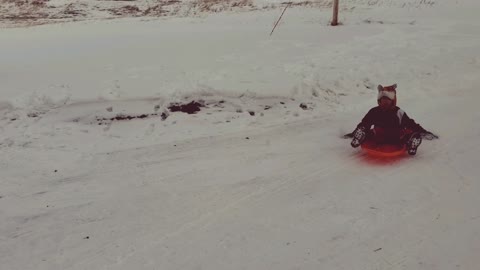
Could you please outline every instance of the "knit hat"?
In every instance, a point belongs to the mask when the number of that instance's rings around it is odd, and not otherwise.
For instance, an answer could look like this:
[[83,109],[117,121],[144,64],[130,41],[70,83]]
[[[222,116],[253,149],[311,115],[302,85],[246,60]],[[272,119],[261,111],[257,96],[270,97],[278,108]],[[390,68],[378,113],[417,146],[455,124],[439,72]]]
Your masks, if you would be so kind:
[[377,100],[378,104],[380,104],[380,100],[382,97],[386,97],[389,99],[393,101],[393,106],[396,106],[396,100],[397,102],[396,93],[397,84],[392,84],[394,85],[386,86],[378,85],[378,93]]

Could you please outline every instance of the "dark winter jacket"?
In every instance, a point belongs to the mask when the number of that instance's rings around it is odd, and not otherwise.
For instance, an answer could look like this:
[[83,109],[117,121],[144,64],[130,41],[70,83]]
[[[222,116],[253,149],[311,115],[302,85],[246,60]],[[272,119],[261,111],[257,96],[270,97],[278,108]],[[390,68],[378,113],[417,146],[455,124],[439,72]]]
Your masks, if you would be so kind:
[[368,130],[370,130],[373,124],[375,130],[379,129],[388,137],[396,137],[404,135],[405,133],[418,132],[426,132],[426,130],[418,124],[406,114],[403,110],[396,106],[392,109],[385,111],[378,106],[371,109],[362,120],[358,125],[358,127],[364,127]]

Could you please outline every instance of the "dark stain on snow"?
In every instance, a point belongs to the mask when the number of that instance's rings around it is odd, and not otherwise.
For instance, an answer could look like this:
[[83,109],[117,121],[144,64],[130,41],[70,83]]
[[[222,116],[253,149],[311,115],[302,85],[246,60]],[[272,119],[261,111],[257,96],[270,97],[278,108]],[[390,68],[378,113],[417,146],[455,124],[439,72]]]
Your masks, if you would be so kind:
[[[122,114],[118,114],[113,117],[96,117],[96,120],[99,125],[107,124],[108,122],[119,121],[127,121],[137,119],[143,119],[160,116],[162,120],[166,120],[169,116],[169,112],[165,111],[161,113],[148,113],[136,115]],[[201,108],[205,106],[203,101],[192,101],[189,103],[184,104],[178,103],[172,103],[167,107],[170,112],[183,112],[189,114],[195,114],[201,110]],[[220,101],[219,103],[224,103],[224,101]],[[160,108],[156,107],[155,109],[157,110]]]
[[[203,100],[194,100],[192,101],[169,103],[166,108],[162,113],[158,112],[160,109],[160,105],[156,105],[154,108],[155,112],[153,113],[133,114],[126,114],[124,113],[118,114],[112,117],[103,117],[97,116],[96,121],[98,125],[107,125],[114,121],[126,121],[138,119],[144,119],[154,117],[160,117],[162,121],[166,120],[170,115],[170,113],[177,112],[181,112],[189,114],[195,114],[199,112],[204,108],[212,107],[215,108],[224,108],[225,100],[220,100],[215,102],[211,102],[207,103]],[[307,104],[301,102],[300,107],[305,110],[311,109]],[[263,110],[269,110],[274,107],[271,105],[261,105],[263,108]],[[252,110],[247,110],[250,116],[255,116],[256,112]],[[243,113],[243,110],[241,108],[237,108],[235,113]],[[283,105],[287,104],[283,101],[279,103]],[[38,117],[38,115],[30,115],[30,117]],[[74,119],[73,121],[78,123],[78,119]],[[110,106],[107,111],[112,111]],[[210,115],[213,113],[212,112],[206,113]],[[263,112],[259,114],[263,117]],[[229,119],[225,122],[231,122]],[[216,111],[222,111],[221,109]]]
[[[97,117],[96,119],[99,124],[100,125],[105,122],[110,121],[120,121],[138,119],[143,119],[155,116],[158,116],[158,113],[155,113],[151,114],[146,114],[134,115],[130,115],[120,114],[114,117],[109,118],[105,118]],[[163,118],[163,113],[162,115],[162,120]]]
[[308,108],[308,106],[304,103],[302,103],[298,106],[304,110],[307,110]]
[[177,111],[183,112],[189,114],[195,114],[200,111],[202,107],[205,107],[204,103],[201,100],[200,102],[194,101],[190,101],[192,102],[185,104],[173,103],[167,108],[172,112],[179,112]]

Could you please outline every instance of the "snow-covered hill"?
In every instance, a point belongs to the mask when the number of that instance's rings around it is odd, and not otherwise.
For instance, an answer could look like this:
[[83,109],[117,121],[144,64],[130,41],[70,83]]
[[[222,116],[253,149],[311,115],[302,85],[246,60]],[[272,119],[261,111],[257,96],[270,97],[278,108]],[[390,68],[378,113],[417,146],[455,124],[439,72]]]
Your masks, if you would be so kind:
[[[480,20],[477,15],[480,4],[475,1],[350,1],[342,2],[341,27],[328,27],[331,14],[329,6],[300,5],[289,8],[272,36],[268,36],[284,5],[273,5],[271,9],[181,17],[104,20],[99,15],[86,21],[0,29],[0,264],[2,269],[395,269],[477,270],[480,247],[480,184],[478,180],[480,114],[477,109],[480,62]],[[426,128],[440,134],[440,140],[423,142],[416,156],[384,161],[368,157],[338,137],[353,128],[375,102],[377,84],[398,84],[398,105]],[[63,5],[67,2],[48,1],[47,5]],[[114,3],[110,5],[142,3],[138,1]],[[177,110],[194,111],[191,115]]]

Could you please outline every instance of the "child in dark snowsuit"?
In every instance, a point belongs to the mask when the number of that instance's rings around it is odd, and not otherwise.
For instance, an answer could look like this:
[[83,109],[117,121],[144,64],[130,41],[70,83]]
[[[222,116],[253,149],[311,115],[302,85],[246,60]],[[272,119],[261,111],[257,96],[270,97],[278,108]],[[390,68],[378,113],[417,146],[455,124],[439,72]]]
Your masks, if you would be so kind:
[[406,145],[409,155],[415,155],[418,147],[422,141],[421,133],[429,133],[425,129],[418,124],[412,119],[402,110],[396,106],[396,84],[389,86],[378,86],[378,106],[371,109],[358,125],[353,134],[353,139],[351,143],[352,147],[357,147],[366,140],[371,141],[377,144],[385,144]]

